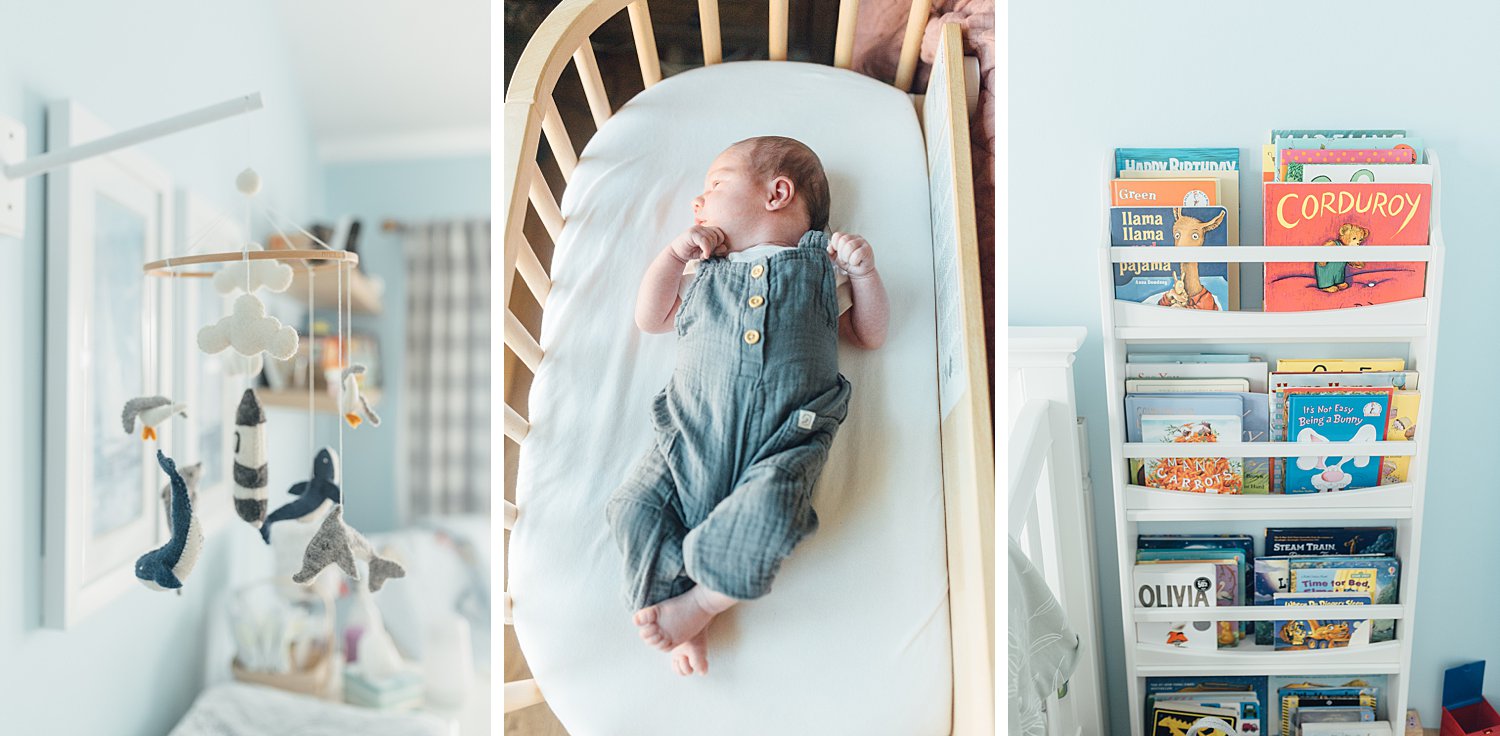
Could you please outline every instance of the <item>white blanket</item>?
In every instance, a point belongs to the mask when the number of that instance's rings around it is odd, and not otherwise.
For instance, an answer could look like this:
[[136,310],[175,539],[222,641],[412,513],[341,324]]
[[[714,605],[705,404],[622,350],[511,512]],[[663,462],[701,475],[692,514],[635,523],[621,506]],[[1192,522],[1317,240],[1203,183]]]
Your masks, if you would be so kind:
[[[521,516],[511,538],[508,565],[516,635],[548,704],[573,736],[636,734],[842,734],[920,736],[948,733],[951,707],[951,671],[936,375],[933,275],[924,147],[911,98],[873,79],[827,66],[780,62],[741,62],[696,69],[669,78],[625,104],[588,144],[561,204],[568,222],[552,262],[553,283],[540,338],[546,354],[529,399],[532,429],[520,448],[517,495]],[[822,527],[786,561],[771,593],[722,615],[709,629],[709,676],[681,678],[665,656],[641,642],[621,598],[622,564],[605,519],[606,500],[650,442],[649,398],[666,383],[673,365],[676,334],[643,335],[632,324],[635,293],[650,259],[691,221],[690,200],[700,192],[709,161],[732,142],[764,133],[792,136],[808,144],[823,160],[832,188],[832,228],[860,233],[871,242],[893,306],[888,342],[875,353],[841,346],[840,368],[853,384],[852,404],[813,499]]]
[[190,710],[168,736],[350,736],[452,736],[455,728],[432,715],[394,711],[379,711],[313,698],[268,687],[238,683],[213,686],[200,695]]

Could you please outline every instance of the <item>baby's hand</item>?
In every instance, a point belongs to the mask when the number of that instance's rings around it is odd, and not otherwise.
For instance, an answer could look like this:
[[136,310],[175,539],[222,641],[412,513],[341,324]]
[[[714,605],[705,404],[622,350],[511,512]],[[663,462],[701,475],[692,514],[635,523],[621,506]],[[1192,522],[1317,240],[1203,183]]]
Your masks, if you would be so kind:
[[727,248],[725,244],[725,235],[721,229],[711,226],[693,225],[672,241],[669,247],[675,256],[684,262],[699,259],[706,259],[714,256],[727,254]]
[[875,266],[873,248],[859,235],[834,232],[830,238],[827,250],[830,259],[853,278],[865,278],[875,273]]

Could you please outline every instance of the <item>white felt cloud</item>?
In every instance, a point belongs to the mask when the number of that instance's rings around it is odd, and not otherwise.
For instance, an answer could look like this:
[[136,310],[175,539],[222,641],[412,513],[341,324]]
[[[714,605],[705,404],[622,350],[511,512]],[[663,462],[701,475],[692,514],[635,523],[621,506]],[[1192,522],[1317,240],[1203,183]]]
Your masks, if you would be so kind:
[[263,351],[278,359],[286,360],[296,353],[298,341],[298,336],[294,328],[283,325],[277,318],[266,316],[264,304],[252,294],[243,294],[236,299],[232,313],[216,322],[200,329],[197,338],[199,348],[205,353],[214,354],[230,347],[245,357],[254,356]]
[[[276,292],[285,291],[290,285],[293,278],[293,269],[287,263],[267,260],[239,261],[228,262],[213,277],[214,286],[220,294],[230,294],[237,290],[245,290],[249,293],[261,288]],[[252,243],[246,247],[251,251],[263,251],[260,245]]]

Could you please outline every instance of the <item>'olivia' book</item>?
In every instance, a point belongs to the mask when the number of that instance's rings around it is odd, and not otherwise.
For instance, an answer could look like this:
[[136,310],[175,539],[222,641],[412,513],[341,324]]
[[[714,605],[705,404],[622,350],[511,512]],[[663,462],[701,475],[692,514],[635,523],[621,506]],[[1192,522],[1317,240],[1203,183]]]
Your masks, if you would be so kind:
[[1422,262],[1363,262],[1358,251],[1361,245],[1428,245],[1431,186],[1424,184],[1380,183],[1364,184],[1319,184],[1272,182],[1264,185],[1264,233],[1266,246],[1324,246],[1328,260],[1311,263],[1266,263],[1264,275],[1264,311],[1306,311],[1378,304],[1421,297],[1424,293],[1426,264]]
[[[1287,417],[1287,441],[1303,442],[1377,442],[1386,435],[1391,389],[1385,389],[1383,393],[1348,394],[1313,392],[1288,394]],[[1288,494],[1337,491],[1374,487],[1380,484],[1380,456],[1339,454],[1320,456],[1305,456],[1287,460],[1284,490]]]
[[[1217,574],[1215,565],[1206,563],[1186,564],[1157,564],[1137,565],[1134,569],[1134,603],[1138,608],[1206,608],[1218,606],[1215,585]],[[1216,628],[1211,621],[1184,621],[1180,622],[1137,622],[1137,633],[1139,642],[1196,650],[1216,650],[1218,645]],[[1184,616],[1191,616],[1191,611],[1184,611]]]
[[[1228,263],[1173,263],[1169,251],[1164,250],[1160,261],[1114,264],[1115,298],[1142,303],[1171,307],[1222,311],[1231,308]],[[1110,215],[1111,244],[1115,246],[1178,247],[1223,246],[1227,244],[1225,224],[1226,211],[1225,207],[1112,207]]]

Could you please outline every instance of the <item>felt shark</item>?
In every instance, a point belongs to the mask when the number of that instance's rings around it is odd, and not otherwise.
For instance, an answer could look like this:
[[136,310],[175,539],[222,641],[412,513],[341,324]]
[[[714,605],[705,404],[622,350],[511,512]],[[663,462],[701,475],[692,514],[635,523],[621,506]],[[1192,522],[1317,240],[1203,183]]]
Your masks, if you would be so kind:
[[157,438],[155,427],[169,420],[172,416],[180,414],[186,416],[186,404],[173,404],[170,399],[163,396],[134,397],[126,402],[122,411],[122,424],[126,434],[133,434],[138,422],[142,427],[142,440],[153,440]]
[[236,411],[234,436],[235,440],[233,464],[234,492],[234,504],[237,516],[257,528],[261,527],[266,515],[268,471],[265,442],[265,415],[253,389],[246,389]]
[[339,466],[336,453],[332,449],[324,448],[317,453],[314,460],[311,480],[295,483],[288,491],[298,498],[280,507],[267,518],[259,530],[264,540],[269,545],[272,524],[289,519],[303,519],[317,512],[326,505],[341,504],[341,494],[339,486]]
[[178,589],[195,565],[203,543],[203,534],[193,509],[186,482],[178,472],[174,461],[158,450],[157,454],[158,464],[170,479],[172,490],[171,537],[165,545],[142,555],[136,562],[135,575],[145,586],[154,590]]
[[327,515],[305,551],[303,567],[292,579],[299,584],[308,584],[329,565],[335,564],[346,574],[356,580],[361,580],[355,559],[367,560],[370,573],[369,588],[371,592],[378,592],[387,579],[405,577],[405,569],[393,561],[378,557],[369,543],[359,532],[347,526],[342,519],[343,505],[339,504]]

